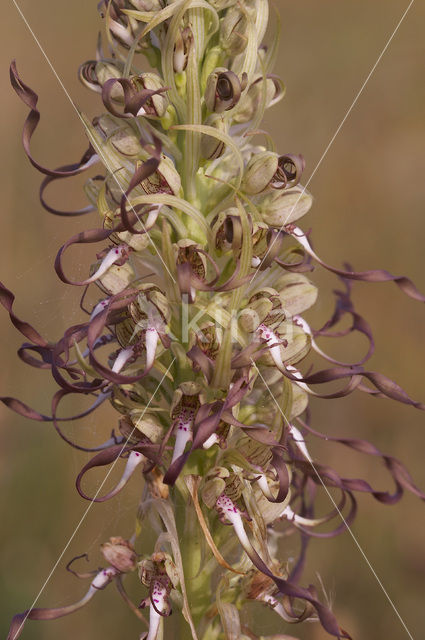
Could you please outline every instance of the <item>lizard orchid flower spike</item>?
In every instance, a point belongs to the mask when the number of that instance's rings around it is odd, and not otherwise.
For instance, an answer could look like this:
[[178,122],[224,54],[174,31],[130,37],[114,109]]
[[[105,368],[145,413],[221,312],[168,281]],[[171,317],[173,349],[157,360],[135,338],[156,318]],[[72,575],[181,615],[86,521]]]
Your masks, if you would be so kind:
[[[396,401],[422,411],[425,407],[384,375],[366,367],[375,347],[370,326],[355,308],[351,295],[353,282],[396,283],[400,294],[424,303],[425,299],[408,278],[381,270],[359,271],[329,265],[312,247],[312,233],[298,226],[314,202],[302,183],[305,159],[291,150],[276,151],[273,139],[260,128],[264,112],[284,98],[285,86],[272,70],[280,29],[277,20],[269,20],[270,0],[102,0],[98,5],[105,24],[106,46],[99,41],[94,57],[79,67],[80,82],[98,96],[98,111],[92,119],[81,113],[88,144],[79,161],[51,170],[33,158],[31,141],[40,123],[37,94],[21,79],[14,61],[9,69],[13,89],[29,110],[23,129],[23,146],[28,159],[43,176],[40,193],[45,210],[59,216],[91,215],[91,222],[61,245],[53,266],[62,283],[80,288],[83,318],[52,343],[17,314],[13,292],[0,283],[0,302],[25,340],[17,355],[32,368],[49,370],[58,386],[48,416],[9,396],[0,400],[23,417],[52,424],[65,443],[92,454],[77,476],[76,488],[83,499],[100,503],[133,486],[135,524],[129,540],[115,535],[101,550],[108,566],[96,574],[75,574],[92,580],[86,595],[71,607],[29,610],[13,618],[8,640],[16,640],[27,620],[47,620],[75,612],[111,582],[142,626],[140,638],[159,640],[175,631],[169,617],[172,607],[183,639],[208,640],[264,638],[242,619],[253,600],[266,605],[272,617],[278,615],[283,630],[276,638],[287,638],[287,624],[313,621],[335,638],[349,638],[329,605],[322,602],[313,586],[302,586],[309,540],[342,534],[356,517],[358,492],[385,504],[395,504],[407,490],[423,501],[425,497],[401,462],[366,440],[329,436],[310,425],[309,396],[330,400],[356,392]],[[332,441],[384,463],[393,490],[371,486],[365,479],[344,477],[314,455],[312,437]],[[316,263],[337,276],[342,284],[329,320],[318,330],[304,316],[321,295],[312,279]],[[88,202],[76,211],[51,206],[48,196],[50,183],[91,171],[83,190]],[[321,338],[343,339],[354,332],[366,337],[367,349],[352,362],[339,361],[327,353]],[[80,422],[79,437],[92,429],[83,421],[107,401],[113,410],[98,420],[106,428],[97,446],[86,447],[67,433],[68,422]],[[88,408],[75,415],[63,415],[62,400],[89,397]],[[70,258],[76,246],[91,254],[91,267],[81,275]],[[138,567],[141,609],[130,599],[124,583]],[[324,490],[337,493],[337,502],[322,516],[315,512]],[[106,489],[96,492],[89,482],[104,468]],[[293,561],[289,536],[300,536],[300,556]],[[312,370],[305,361],[312,350],[325,365]]]

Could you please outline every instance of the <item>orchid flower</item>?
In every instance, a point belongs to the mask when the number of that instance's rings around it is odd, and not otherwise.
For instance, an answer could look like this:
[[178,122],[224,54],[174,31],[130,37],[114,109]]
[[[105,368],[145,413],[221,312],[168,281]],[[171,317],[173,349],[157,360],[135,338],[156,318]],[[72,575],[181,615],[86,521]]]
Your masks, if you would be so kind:
[[[75,448],[94,453],[78,474],[76,484],[80,496],[91,503],[115,499],[135,473],[137,484],[134,527],[128,539],[116,535],[100,548],[109,566],[94,576],[86,595],[74,605],[57,609],[32,609],[13,618],[8,640],[15,640],[26,619],[50,619],[75,612],[112,581],[132,613],[146,626],[139,638],[162,640],[172,605],[185,639],[257,638],[242,618],[251,601],[258,600],[279,615],[284,638],[287,623],[317,622],[332,638],[350,638],[329,606],[318,598],[314,587],[301,587],[310,538],[329,538],[346,530],[357,514],[356,493],[366,493],[382,504],[395,504],[406,490],[424,501],[425,497],[401,462],[364,439],[328,436],[310,425],[309,396],[330,400],[356,392],[390,399],[424,411],[425,404],[410,397],[397,383],[365,366],[374,349],[372,331],[351,300],[351,282],[396,283],[401,293],[423,303],[425,298],[408,278],[380,270],[359,272],[330,266],[312,249],[311,233],[298,226],[314,202],[302,183],[306,161],[300,153],[277,152],[272,138],[260,127],[265,111],[284,98],[284,84],[272,71],[279,34],[268,0],[103,0],[98,4],[107,37],[99,41],[93,58],[79,66],[80,81],[99,98],[95,118],[79,114],[89,143],[79,162],[53,169],[42,166],[32,155],[31,140],[39,122],[38,95],[21,79],[14,61],[10,69],[12,87],[29,110],[22,137],[28,161],[44,176],[40,191],[43,207],[61,216],[97,213],[101,218],[69,238],[58,250],[54,266],[60,281],[83,289],[80,307],[87,316],[67,329],[57,342],[49,341],[16,314],[14,294],[0,283],[0,301],[15,328],[25,337],[18,356],[35,369],[49,369],[58,386],[49,416],[13,397],[1,397],[2,402],[23,417],[53,424],[62,439]],[[309,454],[307,435],[332,441],[383,462],[395,487],[390,491],[375,488],[362,478],[347,478]],[[97,164],[97,174],[86,181],[87,206],[76,211],[59,210],[49,205],[45,190],[52,181],[74,177]],[[315,263],[335,274],[343,285],[328,321],[317,330],[303,316],[322,295],[312,280]],[[68,437],[64,423],[80,420],[80,432],[90,428],[83,419],[108,400],[112,411],[102,418],[111,437],[88,449]],[[354,363],[338,362],[318,346],[319,337],[343,339],[355,331],[367,338],[367,352]],[[110,491],[87,491],[81,486],[88,470],[108,467],[106,478],[123,459],[126,465]],[[64,256],[81,244],[93,256],[88,278],[73,280],[64,266]],[[87,411],[63,418],[57,408],[63,399],[77,394],[96,398]],[[138,608],[128,596],[123,579],[138,567],[140,582],[134,589],[149,590]],[[341,494],[326,516],[315,517],[316,500],[328,486]],[[300,555],[293,564],[288,536],[300,536]],[[312,370],[306,360],[312,350],[326,365]],[[326,526],[346,512],[330,532]],[[149,621],[139,608],[149,609]],[[348,330],[339,324],[349,318]],[[341,388],[326,388],[337,381]]]

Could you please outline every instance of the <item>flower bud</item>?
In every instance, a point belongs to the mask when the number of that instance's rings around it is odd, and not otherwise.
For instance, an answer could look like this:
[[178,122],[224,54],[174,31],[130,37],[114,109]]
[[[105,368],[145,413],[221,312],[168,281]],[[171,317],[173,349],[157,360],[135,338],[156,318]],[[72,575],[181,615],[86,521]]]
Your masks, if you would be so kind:
[[[287,154],[279,157],[279,171],[283,181],[284,181],[284,187],[289,186],[293,187],[298,184],[302,176],[302,174],[305,168],[305,161],[303,155],[291,154]],[[276,188],[280,188],[273,185]]]
[[216,442],[221,449],[226,449],[228,444],[227,440],[230,432],[230,425],[222,420],[220,420],[219,424],[214,434]]
[[242,186],[246,193],[252,195],[260,193],[270,186],[278,170],[279,157],[276,153],[268,151],[263,151],[252,156],[247,166],[243,177]]
[[292,383],[292,392],[291,411],[289,417],[290,421],[296,417],[301,415],[306,409],[309,401],[307,392],[299,387],[296,383]]
[[[108,13],[108,27],[111,34],[120,44],[126,48],[131,48],[137,35],[138,22],[127,15],[120,9],[124,8],[124,2],[109,2],[109,0],[102,0],[97,6],[103,18]],[[146,45],[138,43],[135,51],[138,52]]]
[[279,326],[285,318],[285,311],[278,293],[275,289],[265,287],[251,297],[247,306],[240,314],[240,322],[243,329],[248,332],[252,332],[256,330],[260,323],[264,323],[267,327],[272,328]]
[[280,228],[299,219],[307,213],[311,208],[313,199],[310,193],[300,186],[296,186],[288,190],[271,192],[266,194],[259,199],[256,204],[264,222],[273,227]]
[[109,541],[101,545],[101,551],[106,561],[119,571],[123,573],[133,571],[136,567],[137,555],[131,543],[121,537],[111,537]]
[[249,161],[245,171],[242,184],[245,191],[251,195],[259,194],[268,188],[279,189],[284,189],[287,185],[296,184],[300,179],[304,165],[304,161],[302,156],[287,155],[279,156],[275,152],[267,151],[263,151],[253,155]]
[[206,480],[211,480],[209,479],[218,478],[226,479],[230,476],[230,472],[226,467],[220,466],[214,466],[216,467],[212,467],[207,473],[206,476]]
[[[263,76],[259,76],[249,87],[243,99],[240,103],[236,111],[233,119],[235,123],[245,123],[250,121],[255,115],[260,107],[263,99],[264,85]],[[280,101],[284,97],[285,89],[279,78],[272,75],[268,75],[266,80],[265,89],[266,94],[265,101],[265,108],[269,108]]]
[[216,478],[212,478],[206,482],[201,494],[203,502],[211,509],[214,507],[219,496],[225,491],[226,485],[224,479],[217,477]]
[[152,12],[161,10],[164,6],[163,0],[130,0],[131,4],[140,11]]
[[[123,64],[118,61],[111,62],[107,61],[88,60],[79,67],[78,74],[80,81],[87,87],[95,91],[100,93],[105,82],[110,79],[117,79],[122,77],[123,69]],[[112,99],[122,101],[123,92],[121,86],[117,82],[112,89],[111,94]]]
[[174,48],[173,59],[173,66],[175,74],[182,73],[186,68],[190,49],[193,45],[193,37],[192,30],[188,27],[178,31],[178,32]]
[[[226,146],[224,142],[207,134],[202,134],[201,139],[201,154],[204,159],[209,160],[215,159],[219,157],[224,153]],[[205,125],[211,126],[224,133],[227,133],[227,126],[223,117],[219,115],[213,114],[205,120]]]
[[261,298],[250,303],[249,306],[242,310],[239,316],[239,322],[243,330],[249,333],[254,332],[261,323],[264,322],[264,318],[271,312],[273,306],[271,301],[265,298]]
[[263,287],[251,297],[250,302],[251,305],[257,302],[262,302],[267,299],[271,304],[271,310],[264,317],[262,321],[269,327],[277,326],[285,320],[286,315],[286,311],[279,296],[278,292],[275,288],[267,287]]
[[93,120],[93,125],[89,123],[87,125],[89,136],[93,139],[95,147],[100,149],[101,158],[112,178],[107,186],[111,186],[113,190],[117,191],[117,202],[119,202],[123,190],[127,189],[135,168],[134,162],[139,159],[144,155],[144,151],[135,132],[129,124],[118,119],[108,114],[105,114]]
[[155,444],[160,442],[163,435],[163,428],[158,418],[153,414],[149,414],[145,413],[145,408],[137,410],[133,410],[130,415],[133,426],[139,434],[139,439],[141,434],[150,440],[149,441]]
[[[143,162],[151,158],[151,153],[143,147],[136,132],[129,122],[125,122],[107,113],[93,120],[93,125],[87,124],[89,133],[101,151],[101,158],[112,177],[108,182],[111,194],[116,203],[120,201],[123,193],[127,188],[136,168],[137,161]],[[181,187],[181,178],[172,160],[166,154],[161,154],[161,160],[157,171],[142,182],[140,186],[144,193],[166,193],[174,195],[179,195]]]
[[177,588],[180,582],[179,573],[175,564],[171,556],[167,553],[162,552],[158,552],[152,555],[152,559],[157,563],[161,562],[164,568],[164,570],[174,588]]
[[234,5],[239,1],[237,0],[209,0],[211,5],[218,11],[225,9]]
[[242,90],[241,82],[235,73],[224,68],[216,68],[208,77],[204,98],[207,109],[211,112],[222,113],[231,109],[237,104],[240,98]]
[[112,265],[104,275],[95,282],[100,288],[100,289],[109,295],[114,295],[119,293],[128,287],[134,281],[135,275],[134,270],[128,262],[120,266]]
[[[112,403],[114,407],[120,411],[124,411],[127,413],[119,420],[119,431],[126,441],[132,444],[137,444],[141,442],[148,442],[158,443],[163,435],[163,428],[159,420],[156,415],[147,413],[147,408],[145,404],[128,402],[128,407],[121,404],[121,402],[118,406],[117,397],[115,397]],[[123,395],[122,399],[129,401],[128,395]]]
[[234,6],[227,11],[224,18],[221,22],[220,27],[220,43],[221,45],[228,55],[233,56],[243,52],[246,48],[247,44],[247,38],[248,22],[244,13],[240,10],[238,6]]
[[318,294],[317,288],[308,278],[301,274],[293,273],[287,273],[278,279],[275,285],[279,293],[279,297],[288,317],[292,317],[305,311],[311,307],[316,301]]
[[237,450],[253,465],[259,468],[263,472],[267,470],[272,459],[272,453],[270,447],[254,440],[248,436],[244,436],[237,442]]

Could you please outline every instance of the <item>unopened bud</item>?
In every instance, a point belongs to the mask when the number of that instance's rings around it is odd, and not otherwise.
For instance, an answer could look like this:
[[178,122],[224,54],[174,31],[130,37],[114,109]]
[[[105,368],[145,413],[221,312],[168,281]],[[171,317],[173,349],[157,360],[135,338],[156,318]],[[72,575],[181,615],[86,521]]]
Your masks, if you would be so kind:
[[[277,290],[270,287],[264,287],[251,297],[249,304],[250,307],[255,308],[258,314],[262,314],[261,322],[265,323],[270,328],[276,327],[282,323],[286,316],[286,310],[284,306]],[[270,308],[268,311],[268,304],[269,302]]]
[[242,184],[245,192],[251,195],[258,194],[265,190],[272,182],[278,170],[279,158],[278,154],[270,151],[263,151],[252,156],[246,168]]
[[250,463],[263,471],[267,470],[272,459],[272,453],[270,447],[254,440],[247,436],[243,436],[237,443],[237,449]]
[[[204,159],[211,160],[220,157],[224,152],[226,146],[224,142],[212,136],[205,134],[203,134],[201,138],[201,154]],[[205,121],[205,125],[211,126],[224,133],[227,133],[227,126],[223,117],[217,114],[213,114]]]
[[218,498],[225,490],[226,486],[224,479],[217,477],[211,479],[207,481],[202,491],[202,499],[206,506],[212,509],[215,505]]
[[[105,114],[94,120],[93,125],[88,122],[86,127],[95,147],[101,149],[101,156],[111,176],[109,183],[112,195],[117,202],[121,200],[123,192],[127,189],[130,181],[133,176],[138,162],[143,162],[152,157],[151,152],[142,145],[137,134],[130,124],[108,114]],[[141,182],[140,187],[146,193],[167,193],[173,195],[179,195],[181,188],[181,178],[171,158],[162,153],[158,170]]]
[[152,12],[161,10],[164,6],[163,0],[130,0],[131,4],[140,11]]
[[247,45],[247,38],[248,22],[244,13],[240,10],[238,6],[234,6],[227,11],[224,18],[221,23],[220,28],[220,43],[227,54],[234,56],[244,51]]
[[112,186],[120,191],[122,196],[122,189],[126,189],[134,172],[134,161],[143,154],[143,149],[135,132],[129,125],[108,114],[104,114],[94,120],[92,124],[87,122],[87,129],[90,139],[92,139],[95,147],[101,150],[101,156],[110,174],[113,175]]
[[302,274],[292,273],[287,273],[278,279],[275,285],[279,292],[279,297],[286,312],[289,317],[302,313],[312,306],[316,301],[318,293],[317,287],[306,277]]
[[[103,86],[107,80],[121,78],[123,71],[123,64],[117,61],[111,62],[91,60],[84,63],[79,67],[78,74],[80,81],[89,88],[97,92],[101,92]],[[117,100],[122,99],[123,94],[121,86],[116,82],[111,92],[111,98]]]
[[279,78],[269,74],[266,79],[265,84],[262,76],[259,76],[249,87],[234,116],[234,122],[241,123],[245,123],[249,121],[254,117],[261,105],[263,98],[264,91],[266,92],[264,106],[267,108],[271,107],[282,99],[285,93],[285,89]]
[[237,0],[209,0],[211,5],[218,11],[225,9],[234,5],[239,1]]
[[135,275],[134,270],[128,262],[120,266],[112,265],[108,270],[96,283],[101,289],[103,291],[109,295],[114,295],[119,293],[128,287],[134,281]]
[[138,433],[149,439],[149,441],[155,444],[159,442],[163,435],[163,428],[156,415],[144,413],[145,407],[140,410],[135,410],[129,415],[133,425],[133,429],[136,429]]
[[249,306],[242,310],[239,317],[239,322],[243,330],[249,333],[254,332],[272,310],[273,306],[272,302],[264,298],[251,302]]
[[297,186],[288,190],[282,191],[276,191],[265,194],[256,204],[261,214],[263,221],[271,226],[280,228],[285,225],[294,222],[306,214],[310,209],[312,205],[312,196],[302,186]]
[[178,32],[175,44],[173,56],[173,66],[175,73],[181,73],[185,70],[187,65],[190,48],[193,44],[193,36],[192,32],[190,28],[187,27],[182,30]]
[[253,155],[249,161],[244,174],[243,183],[243,187],[246,192],[251,195],[259,194],[269,188],[280,190],[288,186],[295,185],[300,179],[304,166],[304,162],[301,156],[286,155],[280,156],[272,151],[263,151]]
[[105,560],[120,572],[124,573],[132,571],[136,568],[137,555],[131,543],[121,537],[111,537],[109,541],[101,545],[101,550]]

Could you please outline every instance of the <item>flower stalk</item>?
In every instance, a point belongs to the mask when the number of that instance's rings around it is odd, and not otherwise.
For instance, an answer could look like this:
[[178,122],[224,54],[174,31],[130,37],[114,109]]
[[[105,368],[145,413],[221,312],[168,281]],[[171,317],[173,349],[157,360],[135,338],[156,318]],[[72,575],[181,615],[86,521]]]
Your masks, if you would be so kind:
[[[94,215],[90,226],[66,241],[58,252],[54,269],[64,283],[82,288],[83,322],[68,329],[57,343],[51,343],[15,314],[13,293],[0,284],[0,301],[25,339],[18,355],[33,368],[49,368],[59,387],[52,404],[52,415],[46,416],[13,397],[1,400],[23,416],[53,424],[61,437],[75,448],[97,452],[78,474],[76,486],[82,498],[98,502],[115,498],[135,473],[140,487],[140,502],[135,504],[136,526],[129,539],[114,537],[100,549],[109,566],[94,577],[87,593],[77,604],[59,609],[34,609],[14,617],[7,640],[16,640],[27,619],[50,619],[74,612],[112,581],[134,615],[146,622],[140,608],[149,610],[149,618],[140,638],[159,640],[174,633],[168,619],[173,609],[182,639],[211,640],[264,637],[241,621],[244,606],[257,599],[285,625],[312,620],[334,638],[350,638],[329,606],[320,601],[314,588],[300,586],[309,538],[330,537],[342,532],[356,517],[356,492],[366,492],[382,503],[397,503],[405,489],[425,500],[402,463],[363,440],[334,438],[338,443],[382,460],[396,486],[394,493],[376,489],[360,478],[344,478],[328,466],[312,460],[309,435],[332,440],[309,425],[309,394],[329,400],[357,391],[392,399],[423,411],[425,407],[387,377],[364,367],[373,352],[373,337],[367,322],[356,312],[351,299],[352,280],[379,283],[394,281],[404,294],[423,303],[425,299],[408,278],[380,270],[358,272],[331,267],[313,251],[309,233],[295,225],[312,207],[312,197],[301,184],[305,162],[299,153],[278,153],[268,133],[262,146],[255,141],[264,112],[284,98],[284,85],[271,71],[279,35],[265,43],[270,8],[268,0],[104,0],[99,6],[105,24],[106,46],[78,69],[82,84],[99,95],[99,111],[92,119],[81,113],[89,146],[79,162],[51,171],[33,159],[30,142],[40,120],[36,94],[22,80],[13,61],[10,69],[12,86],[29,109],[23,137],[27,158],[44,176],[40,195],[46,210],[58,215]],[[82,419],[107,400],[118,414],[110,439],[88,450],[66,437],[66,422]],[[343,286],[330,319],[321,329],[313,329],[303,317],[319,296],[310,274],[316,262],[338,276]],[[49,205],[44,191],[51,181],[74,176],[95,166],[97,172],[85,185],[89,205],[75,212],[59,211]],[[324,337],[343,338],[354,331],[368,338],[368,354],[354,363],[336,362],[317,342]],[[119,482],[103,495],[90,497],[81,486],[89,469],[123,465]],[[97,245],[87,277],[76,279],[63,264],[64,254],[75,245]],[[57,417],[61,399],[76,394],[94,398],[89,410],[77,416]],[[321,518],[314,514],[317,496],[328,487],[341,493],[337,507]],[[140,593],[147,589],[139,607],[128,597],[124,584],[137,576]],[[300,557],[291,562],[286,539],[300,535]],[[326,362],[325,368],[310,371],[307,358],[312,349]],[[339,329],[348,316],[350,328]],[[147,60],[152,69],[141,72]]]

